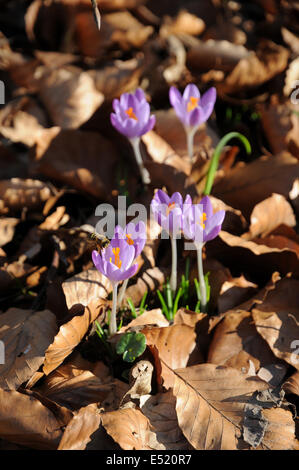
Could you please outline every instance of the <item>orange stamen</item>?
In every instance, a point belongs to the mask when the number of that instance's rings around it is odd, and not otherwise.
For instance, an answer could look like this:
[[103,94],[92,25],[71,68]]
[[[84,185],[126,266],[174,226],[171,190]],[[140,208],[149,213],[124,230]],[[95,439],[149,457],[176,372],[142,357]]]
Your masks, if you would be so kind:
[[191,96],[187,106],[187,111],[190,112],[195,109],[198,105],[199,98],[196,98]]
[[129,108],[125,111],[128,116],[133,119],[137,121],[138,121],[138,119],[134,112],[132,107]]
[[128,234],[126,235],[127,239],[127,243],[130,245],[134,245],[134,240],[132,238],[131,234]]
[[[118,247],[114,248],[112,248],[112,252],[113,252],[115,258],[113,264],[115,264],[120,270],[122,263],[122,262],[119,257],[120,248]],[[112,264],[112,257],[110,257],[110,261]]]
[[201,221],[200,224],[203,229],[205,229],[205,225],[204,223],[207,219],[206,213],[203,213],[201,217]]
[[173,202],[168,204],[167,212],[167,216],[168,216],[170,212],[174,209],[176,204],[174,203],[176,202]]

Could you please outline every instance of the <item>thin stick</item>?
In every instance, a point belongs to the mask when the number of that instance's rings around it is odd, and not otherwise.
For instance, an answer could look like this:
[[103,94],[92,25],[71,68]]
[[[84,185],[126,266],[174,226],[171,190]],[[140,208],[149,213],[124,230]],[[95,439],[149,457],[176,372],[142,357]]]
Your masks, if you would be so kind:
[[97,4],[97,0],[91,0],[93,11],[94,16],[95,20],[98,30],[100,30],[101,26],[101,17]]

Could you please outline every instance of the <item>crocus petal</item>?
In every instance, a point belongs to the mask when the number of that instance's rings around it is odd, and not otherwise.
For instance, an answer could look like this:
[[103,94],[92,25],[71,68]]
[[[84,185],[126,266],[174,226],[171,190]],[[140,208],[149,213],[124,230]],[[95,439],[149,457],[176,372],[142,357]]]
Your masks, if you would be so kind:
[[97,251],[93,250],[92,255],[92,259],[94,264],[98,271],[99,271],[104,275],[106,276],[106,272],[104,268],[103,261],[101,256]]
[[177,103],[181,103],[182,99],[181,93],[179,91],[176,87],[172,86],[169,91],[169,99],[172,106],[175,107]]
[[118,113],[120,109],[120,103],[118,99],[114,99],[112,103],[113,108],[116,113]]
[[189,101],[191,97],[198,98],[200,98],[200,93],[198,87],[194,84],[190,84],[186,86],[186,87],[183,94],[183,99],[187,101]]
[[146,101],[146,98],[144,92],[141,88],[137,88],[134,95],[135,95],[136,99],[141,102],[144,101]]
[[203,110],[204,114],[204,121],[206,121],[210,116],[213,110],[216,101],[216,97],[217,93],[216,92],[216,88],[212,87],[204,93],[200,101],[200,106]]
[[208,221],[213,215],[213,207],[210,199],[209,196],[204,196],[201,200],[199,204],[201,207],[202,205],[202,212],[206,213],[207,219]]
[[155,194],[154,199],[156,201],[159,203],[164,204],[169,204],[170,200],[169,196],[163,191],[159,189]]
[[141,130],[140,135],[141,136],[152,130],[156,123],[156,117],[153,115],[152,115],[149,120],[144,126]]
[[173,203],[174,202],[178,207],[182,208],[183,202],[183,200],[181,194],[179,192],[175,192],[171,197],[169,201],[169,203]]
[[138,265],[137,263],[133,265],[126,270],[124,271],[119,271],[119,272],[115,274],[118,280],[118,281],[122,281],[126,279],[128,279],[135,275],[138,269]]
[[187,121],[187,125],[189,125],[189,127],[197,127],[204,122],[204,113],[201,108],[198,107],[194,109],[189,113]]
[[221,230],[221,225],[217,225],[219,226],[215,226],[209,233],[204,235],[204,242],[210,241],[211,240],[217,237],[219,233]]

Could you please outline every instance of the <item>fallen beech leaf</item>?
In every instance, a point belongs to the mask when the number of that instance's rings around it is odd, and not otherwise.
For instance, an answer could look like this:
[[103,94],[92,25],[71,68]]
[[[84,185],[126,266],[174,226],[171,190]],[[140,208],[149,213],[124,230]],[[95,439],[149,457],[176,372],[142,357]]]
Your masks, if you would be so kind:
[[278,153],[286,150],[293,154],[298,160],[299,156],[299,141],[298,137],[299,131],[299,123],[298,116],[293,112],[296,111],[296,107],[290,102],[281,103],[276,95],[272,96],[269,104],[260,104],[257,108],[261,116],[261,120],[262,126],[270,145],[270,147],[273,153]]
[[68,322],[61,326],[53,342],[48,348],[45,355],[45,359],[43,368],[43,372],[47,375],[59,366],[81,341],[86,334],[92,322],[99,316],[105,305],[105,301],[102,299],[92,301],[88,306],[86,306],[83,314],[75,316]]
[[218,259],[226,266],[234,266],[236,261],[242,260],[242,269],[246,276],[265,281],[266,282],[274,271],[278,271],[282,274],[286,274],[290,272],[298,273],[298,256],[296,252],[286,247],[282,249],[278,248],[272,248],[264,245],[262,239],[257,243],[252,241],[248,241],[225,232],[221,231],[218,238],[210,243],[207,250],[208,255]]
[[106,431],[123,450],[163,450],[163,446],[157,442],[156,434],[152,430],[148,419],[144,416],[140,410],[129,408],[125,409],[121,409],[116,411],[101,414],[102,420],[102,424]]
[[195,348],[196,344],[195,341],[196,335],[193,327],[178,324],[162,328],[156,328],[146,327],[141,331],[146,337],[147,346],[156,346],[162,368],[161,375],[163,379],[163,386],[167,389],[173,387],[173,374],[169,368],[174,369],[186,366],[192,352]]
[[126,289],[126,297],[131,299],[134,305],[139,305],[142,298],[146,292],[155,291],[161,287],[166,280],[166,274],[161,270],[157,267],[153,267],[155,268],[148,269],[142,273],[142,275],[138,278],[136,283]]
[[[265,390],[269,388],[267,383],[255,377],[249,377],[232,368],[212,365],[213,364],[202,364],[175,371],[175,377],[174,394],[177,399],[176,410],[179,424],[185,436],[195,449],[202,450],[208,449],[221,450],[236,450],[241,445],[245,445],[241,437],[244,408],[251,398],[253,392]],[[274,447],[266,438],[263,447],[268,448]],[[292,421],[292,413],[288,412],[288,423]],[[274,419],[278,416],[273,411]],[[271,414],[268,421],[273,421]]]
[[299,168],[297,159],[287,152],[283,152],[273,157],[262,157],[246,165],[237,166],[228,171],[224,178],[217,182],[213,188],[213,194],[218,198],[235,208],[240,209],[245,217],[249,217],[253,209],[256,204],[271,196],[273,192],[281,194],[287,198],[295,180],[299,177]]
[[111,100],[118,97],[123,93],[128,92],[138,87],[140,77],[142,70],[142,60],[135,58],[125,61],[117,60],[111,65],[107,65],[103,68],[89,71],[87,73],[93,78],[96,89],[105,96],[105,100]]
[[207,41],[194,41],[188,53],[187,65],[193,69],[202,71],[202,72],[213,69],[224,71],[231,71],[240,62],[250,56],[250,52],[244,47],[240,45],[236,45],[224,40],[222,41],[215,41],[210,39]]
[[222,284],[219,297],[217,301],[218,308],[218,312],[221,313],[226,312],[236,307],[252,297],[252,296],[257,290],[257,285],[247,280],[243,275],[238,278],[232,278],[226,281]]
[[285,381],[282,387],[282,388],[286,393],[287,394],[291,394],[298,395],[299,397],[299,371],[297,371]]
[[52,178],[88,193],[100,199],[105,199],[113,187],[115,166],[118,159],[118,153],[114,145],[108,140],[99,134],[94,132],[73,130],[62,130],[58,127],[53,127],[42,132],[36,142],[34,171],[41,173],[48,178]]
[[50,197],[52,192],[49,186],[45,183],[35,179],[27,179],[11,178],[13,179],[0,181],[0,214],[5,214],[11,211],[18,211],[24,208],[31,210],[40,208],[45,201]]
[[220,95],[237,93],[244,90],[257,87],[266,82],[285,70],[287,66],[289,56],[289,52],[287,49],[268,40],[265,40],[260,43],[259,49],[255,52],[251,52],[247,57],[241,59],[229,75],[225,78],[224,82],[217,85],[217,90]]
[[94,300],[100,298],[107,298],[112,289],[109,279],[101,274],[95,267],[82,272],[64,281],[62,287],[66,300],[67,307],[71,309],[73,305],[80,304],[86,306]]
[[269,364],[277,362],[274,355],[266,343],[259,335],[254,325],[251,313],[243,310],[233,310],[225,315],[222,321],[217,326],[214,331],[213,339],[210,345],[207,362],[219,365],[227,366],[235,368],[244,373],[248,373],[249,369],[250,361],[252,361],[257,372],[262,367]]
[[137,316],[137,318],[133,319],[129,324],[125,326],[120,329],[120,333],[122,333],[126,331],[131,329],[134,330],[134,328],[141,326],[148,325],[152,325],[158,327],[165,327],[169,326],[169,322],[163,314],[161,309],[159,308],[160,309],[155,309],[147,311],[146,311],[141,315]]
[[0,339],[3,343],[5,347],[5,363],[0,365],[0,387],[15,390],[24,382],[29,380],[44,362],[45,352],[53,340],[57,330],[55,315],[48,310],[37,312],[12,308],[0,315]]
[[145,360],[141,360],[134,365],[130,371],[129,380],[129,384],[130,388],[124,396],[121,403],[121,408],[128,407],[136,407],[130,405],[134,405],[137,401],[138,406],[142,397],[151,393],[152,387],[152,377],[154,368],[150,361]]
[[299,364],[298,355],[296,352],[296,342],[299,337],[299,281],[290,278],[286,278],[276,283],[275,288],[269,291],[264,301],[256,308],[252,309],[252,315],[258,332],[268,344],[276,357],[282,359],[294,367],[299,371]]
[[157,440],[162,445],[164,450],[189,450],[191,446],[185,438],[181,430],[178,425],[178,421],[175,409],[176,400],[171,389],[167,392],[157,394],[148,398],[141,408],[142,412],[148,419],[156,434]]
[[101,404],[110,397],[114,380],[109,374],[109,370],[103,363],[99,363],[95,371],[86,368],[89,366],[77,364],[75,360],[71,359],[70,361],[62,365],[45,378],[41,386],[34,389],[44,396],[63,406],[76,410],[93,403],[97,403]]
[[200,18],[192,14],[185,10],[181,10],[175,19],[173,21],[171,17],[166,17],[162,26],[160,30],[160,36],[164,37],[171,34],[178,34],[183,33],[193,36],[197,36],[201,34],[205,29],[205,25],[204,21]]
[[16,225],[19,223],[19,219],[10,217],[2,217],[0,220],[0,247],[4,246],[12,240],[14,236],[15,230]]
[[256,449],[271,450],[299,450],[299,441],[295,437],[295,424],[290,411],[280,408],[273,408],[269,409],[265,409],[261,412],[267,421],[267,425],[262,444]]
[[52,121],[53,125],[63,128],[76,129],[90,118],[98,107],[104,102],[104,96],[95,88],[95,84],[91,76],[77,67],[70,66],[55,70],[46,74],[42,80],[39,91],[39,96],[47,110]]
[[38,400],[32,396],[27,396],[16,391],[7,391],[0,389],[0,437],[13,442],[36,449],[42,449],[55,450],[59,443],[62,433],[62,428],[67,422],[61,423],[49,409]]
[[99,429],[101,422],[101,416],[96,405],[95,404],[91,404],[81,408],[78,412],[68,424],[64,432],[60,442],[57,450],[84,450],[89,442],[94,439],[94,435]]
[[257,204],[253,210],[250,219],[250,237],[255,237],[260,236],[264,237],[277,227],[282,224],[292,227],[296,225],[296,220],[291,206],[282,195],[274,193],[272,196]]

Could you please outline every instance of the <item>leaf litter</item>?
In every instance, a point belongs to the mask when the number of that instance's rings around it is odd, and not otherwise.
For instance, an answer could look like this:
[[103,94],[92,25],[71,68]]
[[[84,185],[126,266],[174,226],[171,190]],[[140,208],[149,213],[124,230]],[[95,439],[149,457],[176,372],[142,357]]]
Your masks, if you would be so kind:
[[[298,32],[292,2],[256,2],[253,9],[243,2],[181,2],[121,0],[100,1],[96,25],[90,0],[41,1],[2,2],[3,16],[0,21],[0,79],[5,85],[5,103],[0,103],[0,449],[89,450],[195,450],[218,449],[298,450],[299,341],[298,128]],[[99,220],[97,209],[100,203],[117,207],[119,196],[126,196],[127,205],[141,203],[148,210],[156,189],[190,196],[199,203],[206,187],[211,159],[224,133],[242,133],[251,143],[252,153],[248,156],[235,137],[221,152],[210,199],[214,212],[225,211],[226,215],[219,235],[203,248],[203,270],[210,288],[207,311],[196,295],[197,265],[196,254],[178,243],[177,274],[182,289],[175,308],[158,300],[168,299],[167,280],[172,277],[171,252],[158,223],[146,227],[147,238],[143,251],[137,255],[135,275],[130,279],[120,303],[115,334],[109,335],[106,330],[113,314],[113,285],[92,263],[92,250],[103,251],[90,236]],[[142,185],[139,165],[129,141],[112,126],[110,120],[114,100],[141,87],[155,119],[155,127],[140,138],[141,157],[151,180],[146,187]],[[217,89],[217,101],[209,122],[200,122],[193,144],[192,161],[183,123],[169,104],[169,89],[173,86],[180,90],[195,83],[203,94],[210,87]],[[279,28],[273,28],[274,15],[280,15]],[[197,106],[196,97],[191,95],[190,109]],[[126,109],[134,121],[133,108]]]

